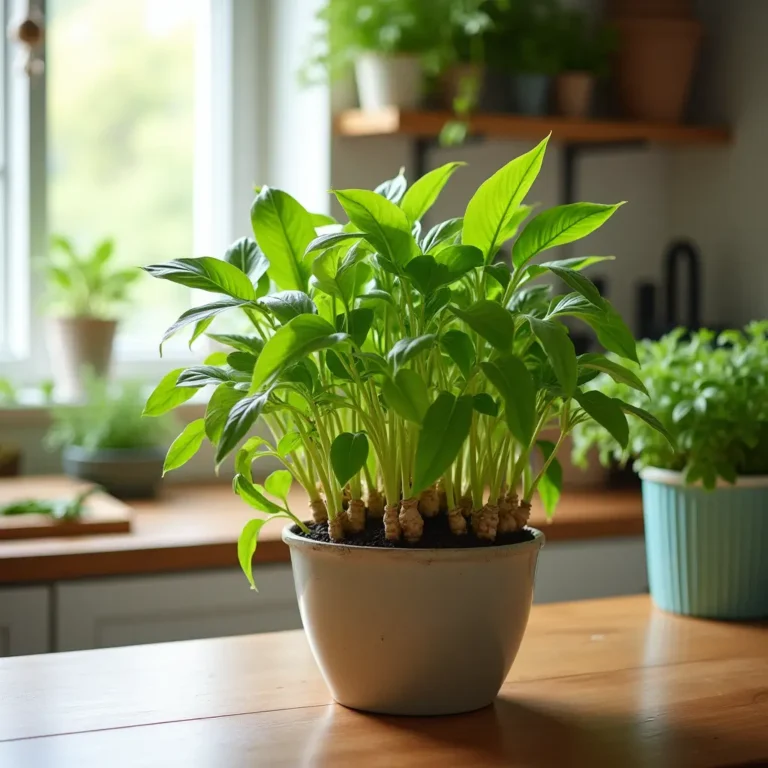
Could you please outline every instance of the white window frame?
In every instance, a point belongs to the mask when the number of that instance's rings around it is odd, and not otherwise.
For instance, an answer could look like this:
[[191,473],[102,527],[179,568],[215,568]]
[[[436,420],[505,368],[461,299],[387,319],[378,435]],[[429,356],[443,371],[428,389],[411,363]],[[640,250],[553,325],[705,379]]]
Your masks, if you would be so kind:
[[[323,0],[207,0],[210,16],[210,35],[197,48],[210,56],[208,99],[198,99],[197,114],[211,119],[196,148],[194,234],[195,255],[221,255],[230,242],[250,232],[248,205],[255,182],[285,187],[315,212],[329,212],[331,135],[330,96],[328,88],[302,89],[296,74],[314,23],[313,16]],[[50,375],[45,343],[45,319],[41,305],[43,292],[40,279],[31,279],[36,264],[47,257],[45,79],[30,80],[26,75],[14,76],[7,62],[18,55],[17,45],[6,43],[4,74],[9,75],[5,114],[8,141],[9,177],[6,238],[6,259],[0,251],[0,292],[6,284],[0,307],[13,320],[8,333],[11,343],[4,347],[0,338],[0,374],[21,385],[38,383]],[[155,380],[166,371],[199,358],[199,352],[193,357],[155,358],[155,340],[150,341],[147,358],[125,357],[116,345],[113,375]],[[7,12],[6,20],[24,17],[28,0],[0,0]],[[44,13],[45,0],[37,1]]]

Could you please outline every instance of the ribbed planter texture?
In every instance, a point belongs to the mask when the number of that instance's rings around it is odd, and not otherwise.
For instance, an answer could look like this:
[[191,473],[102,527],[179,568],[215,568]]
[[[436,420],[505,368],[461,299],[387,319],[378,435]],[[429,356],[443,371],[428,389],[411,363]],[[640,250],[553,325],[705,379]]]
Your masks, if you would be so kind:
[[680,473],[650,468],[641,472],[649,583],[652,597],[661,609],[675,613],[705,618],[741,620],[768,618],[768,476],[739,478],[736,485],[721,484],[712,492],[696,486],[685,487]]

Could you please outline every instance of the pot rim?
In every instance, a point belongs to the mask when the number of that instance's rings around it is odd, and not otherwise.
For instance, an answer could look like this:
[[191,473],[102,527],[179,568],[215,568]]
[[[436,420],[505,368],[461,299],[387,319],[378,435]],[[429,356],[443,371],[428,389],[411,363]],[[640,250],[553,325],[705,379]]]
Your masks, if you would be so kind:
[[[667,485],[695,488],[701,486],[701,481],[689,486],[685,484],[682,472],[652,467],[647,467],[641,470],[639,474],[642,480]],[[721,478],[717,479],[717,489],[752,488],[768,488],[768,475],[756,475],[752,476],[738,476],[734,485]]]
[[324,553],[330,556],[348,556],[354,554],[371,553],[371,557],[384,558],[397,561],[419,562],[448,561],[452,562],[463,561],[479,561],[526,554],[531,550],[543,547],[546,539],[542,531],[526,526],[535,536],[532,540],[506,545],[456,548],[393,548],[375,547],[333,542],[322,542],[309,539],[292,532],[293,523],[285,526],[282,531],[282,540],[291,548],[306,551],[313,551],[318,554]]

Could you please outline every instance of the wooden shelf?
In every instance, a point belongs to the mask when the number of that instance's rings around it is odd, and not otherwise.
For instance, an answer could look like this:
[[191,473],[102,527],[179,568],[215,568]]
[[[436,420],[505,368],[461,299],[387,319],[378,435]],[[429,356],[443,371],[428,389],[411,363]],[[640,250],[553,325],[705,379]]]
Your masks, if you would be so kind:
[[[551,131],[553,140],[566,143],[604,144],[617,143],[652,143],[672,145],[725,145],[731,141],[730,129],[723,127],[709,127],[656,123],[569,119],[555,116],[529,117],[500,114],[475,114],[470,121],[470,135],[492,138],[527,140],[540,140]],[[437,137],[445,123],[452,118],[451,113],[435,111],[402,111],[394,108],[378,111],[347,110],[336,115],[334,129],[337,135],[351,137],[399,135],[423,138]]]

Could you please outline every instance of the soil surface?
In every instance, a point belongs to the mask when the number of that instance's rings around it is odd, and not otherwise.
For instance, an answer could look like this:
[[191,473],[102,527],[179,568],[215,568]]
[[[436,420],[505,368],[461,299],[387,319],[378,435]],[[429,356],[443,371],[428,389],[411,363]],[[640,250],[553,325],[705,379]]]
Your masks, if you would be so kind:
[[[347,534],[343,543],[358,546],[411,549],[428,549],[488,547],[499,546],[519,543],[532,540],[534,536],[530,529],[525,528],[517,531],[498,535],[495,541],[491,542],[477,538],[468,522],[468,532],[461,536],[454,535],[450,530],[447,516],[442,513],[434,517],[424,519],[424,528],[421,540],[415,544],[410,544],[402,540],[395,542],[385,539],[383,523],[381,519],[367,518],[365,531],[354,534]],[[314,541],[330,543],[327,523],[307,523],[310,533],[305,535],[295,524],[291,529],[293,533]]]

